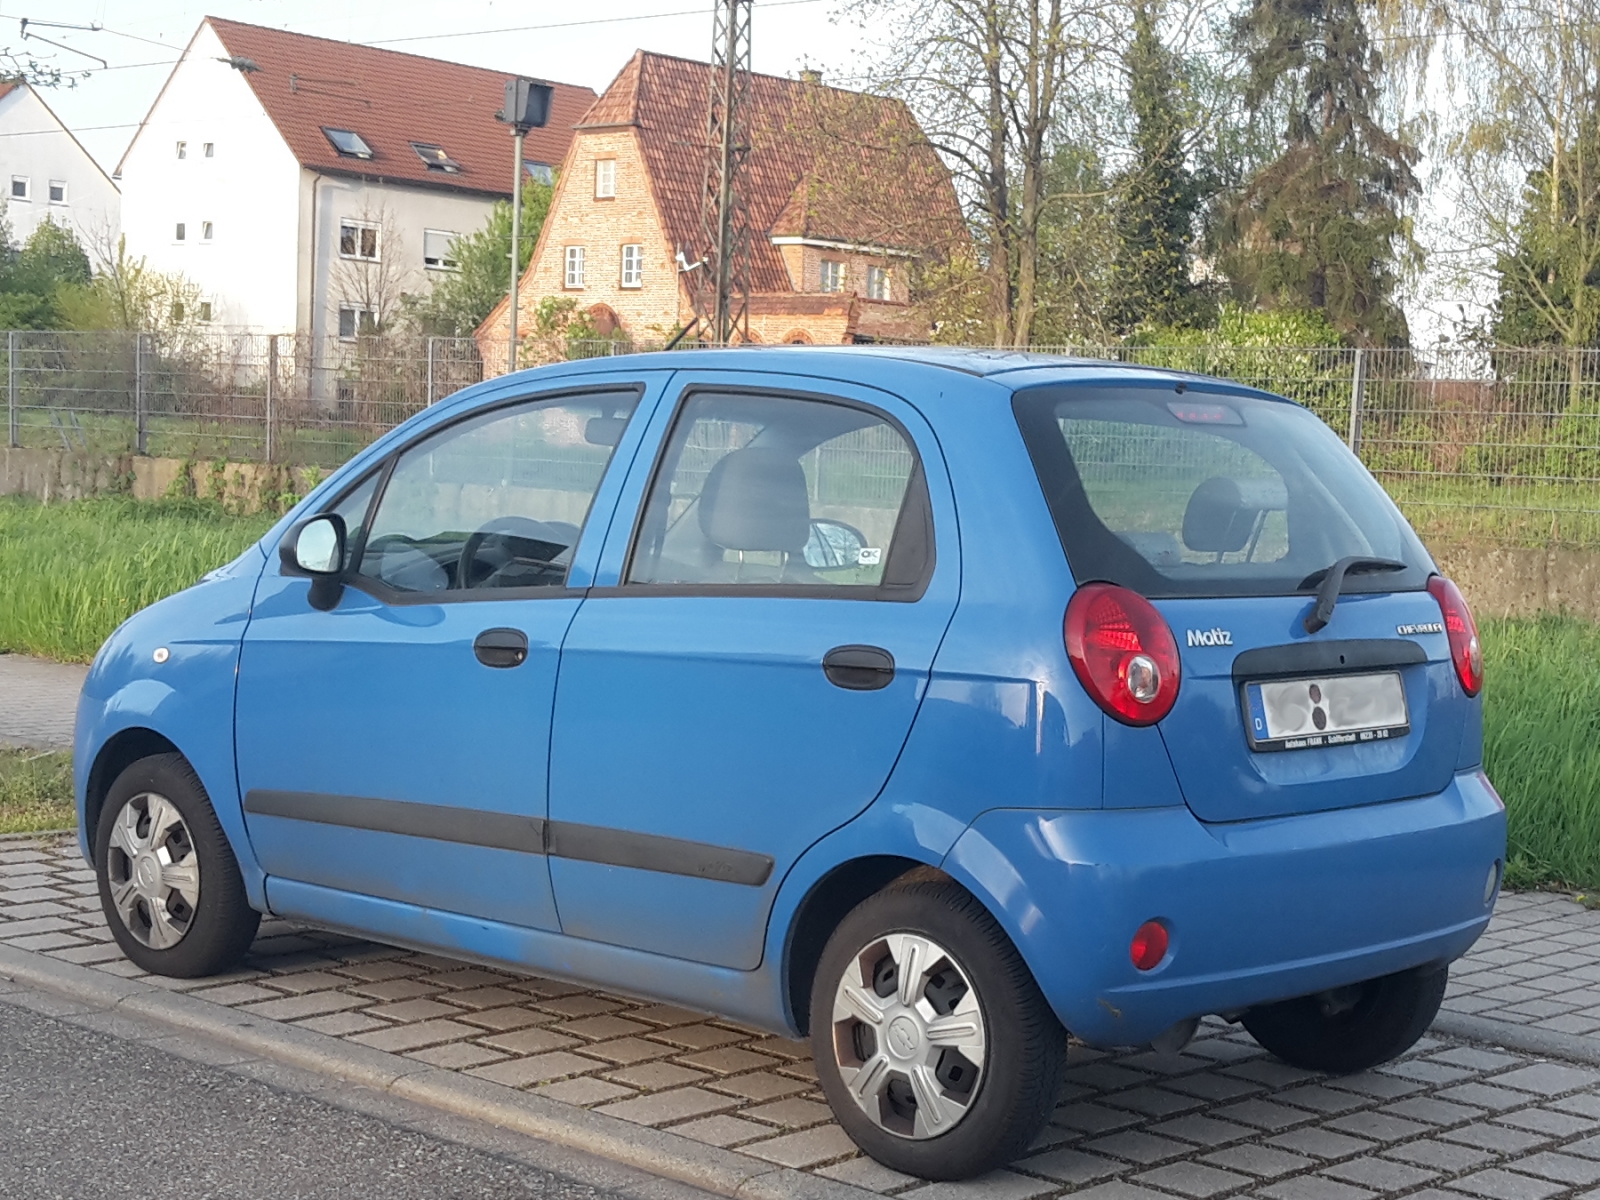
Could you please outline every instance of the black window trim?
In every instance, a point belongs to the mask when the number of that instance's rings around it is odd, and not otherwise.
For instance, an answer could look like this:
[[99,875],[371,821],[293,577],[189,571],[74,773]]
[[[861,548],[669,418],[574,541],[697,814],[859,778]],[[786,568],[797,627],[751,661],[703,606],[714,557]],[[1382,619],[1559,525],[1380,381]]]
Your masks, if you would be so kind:
[[[640,596],[786,598],[914,603],[924,596],[938,564],[931,498],[920,448],[905,425],[894,415],[874,405],[832,394],[796,389],[692,381],[677,397],[672,417],[656,450],[655,458],[638,505],[617,585],[594,587],[588,593],[595,598]],[[885,580],[892,577],[898,553],[905,553],[902,533],[910,521],[921,519],[924,560],[916,580],[903,584],[849,585],[629,583],[628,579],[644,532],[644,517],[666,463],[666,457],[690,402],[701,393],[798,400],[831,404],[864,412],[887,423],[900,435],[912,455],[913,467],[895,524],[895,530],[883,574]]]
[[[319,515],[332,511],[376,474],[380,475],[363,519],[360,536],[347,550],[348,563],[341,582],[393,607],[433,604],[515,600],[564,599],[586,596],[592,589],[561,586],[490,589],[453,589],[428,593],[401,591],[357,572],[373,518],[383,498],[398,459],[417,445],[471,419],[522,405],[605,394],[632,393],[635,401],[629,420],[630,426],[648,389],[643,381],[607,385],[594,383],[502,399],[471,408],[440,422],[386,453],[384,457],[319,508]],[[592,495],[579,535],[588,531],[594,500]],[[615,465],[617,446],[613,446],[602,481]]]

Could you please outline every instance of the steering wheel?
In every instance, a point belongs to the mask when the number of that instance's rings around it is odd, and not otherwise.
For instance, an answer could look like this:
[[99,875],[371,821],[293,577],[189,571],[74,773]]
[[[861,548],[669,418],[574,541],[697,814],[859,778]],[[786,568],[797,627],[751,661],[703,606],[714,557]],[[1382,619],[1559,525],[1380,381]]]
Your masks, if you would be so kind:
[[[519,563],[532,564],[537,578],[527,586],[536,586],[552,582],[547,576],[564,577],[567,564],[558,561],[569,552],[576,539],[576,529],[563,522],[544,522],[520,516],[501,516],[493,519],[469,536],[463,545],[455,573],[455,588],[462,589],[483,586],[498,586],[495,580],[508,569]],[[478,557],[490,539],[508,543],[499,559],[481,581],[473,579]],[[574,537],[566,538],[567,529],[572,529]]]

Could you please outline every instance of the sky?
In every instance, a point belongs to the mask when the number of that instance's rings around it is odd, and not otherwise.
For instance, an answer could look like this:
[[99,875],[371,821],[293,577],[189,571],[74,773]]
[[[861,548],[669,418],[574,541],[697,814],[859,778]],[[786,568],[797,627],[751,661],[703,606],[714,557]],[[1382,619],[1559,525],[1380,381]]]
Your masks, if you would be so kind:
[[[45,92],[46,100],[108,172],[114,167],[183,48],[203,18],[209,15],[319,36],[364,43],[602,90],[637,48],[701,59],[709,59],[712,31],[711,0],[611,0],[603,6],[523,0],[353,0],[331,5],[324,0],[13,0],[0,0],[0,48],[91,74],[73,87]],[[751,39],[754,70],[789,75],[803,67],[844,70],[860,37],[852,20],[835,20],[836,0],[756,0]],[[65,50],[19,36],[19,18],[29,18],[30,31],[72,49]],[[101,26],[100,30],[50,28],[43,24]]]

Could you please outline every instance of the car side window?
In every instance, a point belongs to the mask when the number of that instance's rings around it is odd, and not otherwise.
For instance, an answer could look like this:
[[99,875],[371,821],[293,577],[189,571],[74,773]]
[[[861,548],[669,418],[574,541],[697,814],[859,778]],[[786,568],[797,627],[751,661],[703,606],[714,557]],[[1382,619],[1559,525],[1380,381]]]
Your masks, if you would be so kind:
[[626,582],[693,586],[878,587],[906,572],[890,570],[898,540],[928,553],[926,530],[903,533],[908,496],[916,500],[920,522],[925,492],[915,454],[901,430],[877,412],[841,403],[774,395],[704,392],[691,395],[682,405],[647,501]]
[[563,586],[590,506],[622,431],[638,400],[635,392],[630,391],[557,398],[492,410],[452,425],[401,452],[382,490],[354,574],[401,593],[481,592]]

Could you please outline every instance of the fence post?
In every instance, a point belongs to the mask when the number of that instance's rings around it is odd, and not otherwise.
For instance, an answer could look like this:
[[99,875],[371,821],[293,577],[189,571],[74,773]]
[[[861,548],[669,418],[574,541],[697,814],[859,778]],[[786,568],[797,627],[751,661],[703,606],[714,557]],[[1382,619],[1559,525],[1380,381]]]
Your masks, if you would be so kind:
[[8,392],[8,446],[15,448],[20,446],[20,439],[16,370],[16,331],[9,331],[7,336]]
[[135,337],[135,453],[142,456],[147,453],[147,431],[144,356],[145,335],[139,332]]
[[1366,357],[1367,351],[1363,348],[1358,348],[1355,352],[1348,434],[1347,439],[1349,447],[1355,454],[1360,455],[1362,440],[1362,426],[1367,364]]
[[434,401],[434,361],[435,339],[431,335],[426,338],[426,365],[427,379],[426,406],[431,406]]
[[267,371],[265,389],[265,441],[264,456],[267,463],[275,462],[274,415],[275,389],[278,371],[278,338],[276,334],[268,335],[267,354]]

